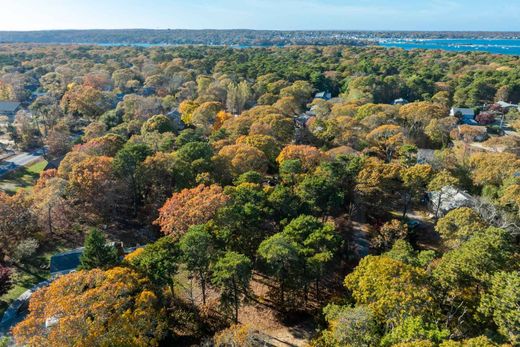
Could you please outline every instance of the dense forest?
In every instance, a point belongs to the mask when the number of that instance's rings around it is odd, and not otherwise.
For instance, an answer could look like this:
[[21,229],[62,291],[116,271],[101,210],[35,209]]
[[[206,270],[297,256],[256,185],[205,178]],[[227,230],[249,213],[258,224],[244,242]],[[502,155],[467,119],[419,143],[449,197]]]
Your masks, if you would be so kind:
[[382,39],[478,39],[482,38],[491,39],[516,39],[520,37],[519,32],[468,32],[386,31],[329,31],[315,30],[301,31],[251,30],[240,29],[224,30],[193,30],[171,29],[154,30],[150,29],[120,29],[116,30],[60,30],[38,31],[0,31],[0,43],[32,43],[97,44],[159,44],[182,45],[186,44],[199,45],[255,46],[318,45],[322,46],[335,45],[347,45],[360,46]]
[[[431,346],[456,347],[520,345],[520,237],[520,109],[520,57],[485,54],[340,46],[237,49],[201,46],[163,47],[105,47],[97,46],[9,44],[0,46],[0,100],[20,101],[20,111],[0,129],[0,136],[11,139],[18,150],[44,149],[49,164],[32,187],[0,194],[0,295],[9,293],[17,283],[22,268],[42,252],[58,252],[84,246],[77,271],[57,277],[32,295],[25,319],[12,328],[12,339],[20,346],[271,346],[284,341],[293,345],[327,346]],[[467,120],[468,108],[476,117]]]

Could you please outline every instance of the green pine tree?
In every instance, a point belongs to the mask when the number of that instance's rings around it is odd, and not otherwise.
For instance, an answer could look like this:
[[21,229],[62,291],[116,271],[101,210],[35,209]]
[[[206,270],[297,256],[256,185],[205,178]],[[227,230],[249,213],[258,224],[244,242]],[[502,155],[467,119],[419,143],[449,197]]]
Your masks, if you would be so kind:
[[79,269],[84,270],[89,270],[95,268],[109,268],[115,265],[119,262],[119,257],[116,247],[106,244],[106,240],[104,234],[98,229],[92,228],[86,238],[84,245],[84,250],[81,256]]

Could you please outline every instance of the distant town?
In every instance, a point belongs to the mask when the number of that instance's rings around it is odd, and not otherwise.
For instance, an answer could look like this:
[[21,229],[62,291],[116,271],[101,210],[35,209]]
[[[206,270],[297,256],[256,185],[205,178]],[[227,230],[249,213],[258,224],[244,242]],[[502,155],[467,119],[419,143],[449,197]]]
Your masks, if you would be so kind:
[[147,29],[121,29],[119,30],[64,30],[42,31],[4,31],[0,32],[0,43],[51,43],[74,44],[120,44],[182,45],[186,44],[201,45],[252,46],[320,45],[371,45],[380,41],[398,39],[520,39],[520,32],[459,32],[441,31],[437,32],[417,31],[325,31],[318,30],[298,31],[254,30],[237,29],[233,30],[194,30],[172,29],[157,30]]

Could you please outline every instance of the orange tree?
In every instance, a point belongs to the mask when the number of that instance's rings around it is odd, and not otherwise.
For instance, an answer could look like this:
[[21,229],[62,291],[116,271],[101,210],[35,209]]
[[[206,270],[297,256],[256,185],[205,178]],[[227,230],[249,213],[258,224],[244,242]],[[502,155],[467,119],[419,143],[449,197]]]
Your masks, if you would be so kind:
[[224,206],[228,200],[221,187],[217,185],[208,186],[200,185],[191,189],[185,189],[178,193],[174,193],[172,197],[169,199],[159,211],[159,218],[154,222],[160,226],[162,232],[177,238],[181,237],[187,231],[190,226],[203,224],[212,219],[218,209]]
[[311,171],[319,165],[322,158],[322,154],[318,148],[312,146],[304,145],[288,145],[283,148],[276,160],[281,165],[284,161],[297,159],[301,161],[302,167],[307,171]]
[[0,260],[1,262],[6,255],[11,256],[16,247],[20,242],[34,234],[35,230],[36,221],[29,208],[29,202],[24,193],[19,193],[13,196],[10,196],[0,191]]
[[12,330],[16,343],[20,345],[59,347],[67,346],[157,346],[167,330],[165,310],[161,306],[160,299],[151,289],[150,283],[131,269],[117,267],[106,271],[99,270],[81,271],[60,277],[48,287],[39,290],[32,296],[29,306],[30,314]]
[[115,174],[112,166],[113,158],[103,156],[97,157],[92,156],[72,165],[72,170],[69,175],[68,179],[71,195],[76,200],[83,204],[85,211],[93,213],[97,215],[106,215],[110,213],[110,207],[114,208],[116,200],[118,200],[118,186]]

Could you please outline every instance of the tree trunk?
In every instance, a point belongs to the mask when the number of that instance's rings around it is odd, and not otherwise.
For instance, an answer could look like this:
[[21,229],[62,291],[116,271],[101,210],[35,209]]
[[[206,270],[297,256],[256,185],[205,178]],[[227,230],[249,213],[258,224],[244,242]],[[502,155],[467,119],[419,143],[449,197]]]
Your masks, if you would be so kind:
[[175,297],[174,287],[174,283],[173,276],[169,284],[169,288],[173,299],[174,295]]
[[234,300],[235,320],[235,324],[238,324],[238,309],[239,305],[238,300],[238,295],[237,291],[238,291],[235,279],[233,279],[233,286]]
[[308,301],[308,284],[306,280],[307,274],[306,264],[304,262],[303,269],[304,289],[304,301],[306,305]]
[[280,283],[280,288],[281,300],[282,308],[286,307],[285,306],[284,288],[284,283],[282,279]]
[[206,305],[206,281],[204,275],[201,273],[199,273],[200,282],[202,294],[203,304]]
[[403,213],[402,218],[405,219],[408,211],[409,204],[411,200],[411,194],[410,194],[407,192],[405,192],[404,200]]
[[51,207],[49,204],[47,213],[48,215],[48,222],[49,234],[53,234],[52,220],[51,213]]
[[438,215],[440,208],[441,201],[442,195],[441,191],[439,191],[439,195],[437,203],[437,205],[435,213],[435,219],[438,219]]
[[134,175],[131,175],[131,184],[133,199],[132,198],[133,202],[132,204],[133,206],[133,210],[134,216],[137,216],[138,198],[138,192],[137,183],[135,178]]
[[318,303],[320,300],[319,283],[319,281],[320,279],[318,275],[315,280],[316,292],[316,299]]

